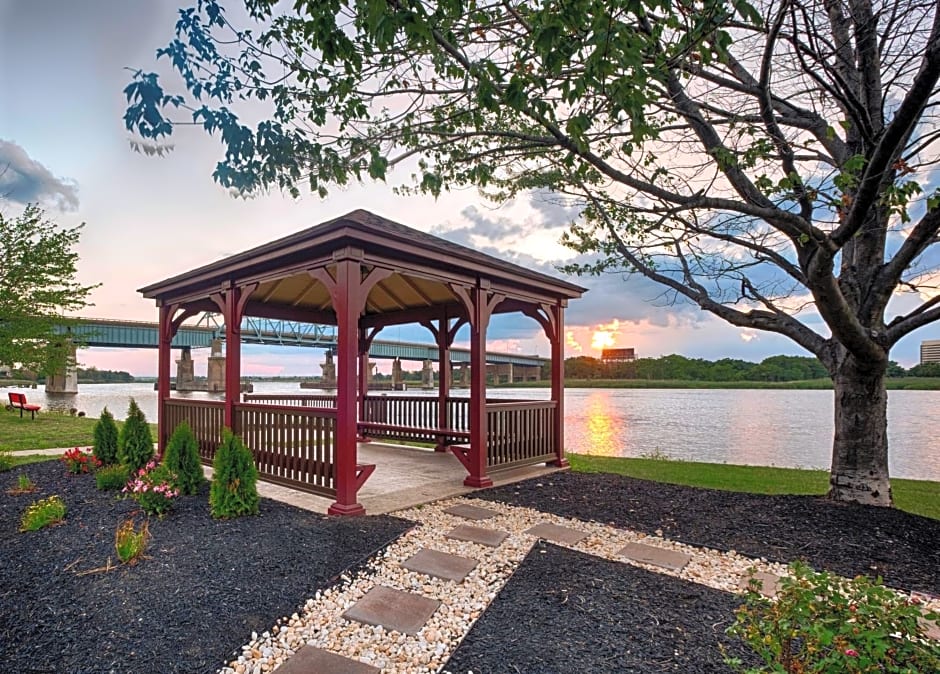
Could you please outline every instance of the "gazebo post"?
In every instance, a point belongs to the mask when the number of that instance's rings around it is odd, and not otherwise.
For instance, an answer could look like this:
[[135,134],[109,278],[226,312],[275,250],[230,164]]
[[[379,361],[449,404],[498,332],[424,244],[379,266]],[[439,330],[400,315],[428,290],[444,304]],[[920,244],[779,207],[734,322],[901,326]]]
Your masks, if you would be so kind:
[[565,338],[564,315],[565,302],[556,303],[551,309],[554,326],[554,334],[550,335],[552,359],[552,379],[551,383],[552,399],[555,403],[553,430],[556,458],[551,464],[560,467],[566,467],[570,465],[565,456],[564,449],[564,345]]
[[464,485],[472,487],[488,487],[493,485],[492,479],[487,476],[488,444],[486,398],[486,332],[491,315],[496,306],[503,300],[505,296],[489,293],[490,282],[480,278],[472,291],[470,300],[471,356],[470,433],[470,449],[467,468],[470,474],[464,479]]
[[172,316],[176,307],[161,305],[159,309],[159,327],[157,384],[158,448],[158,453],[162,454],[164,450],[168,433],[165,408],[165,401],[170,394],[171,345],[173,336],[172,323]]
[[[359,317],[372,286],[392,274],[388,269],[373,268],[364,280],[362,276],[362,249],[346,248],[333,253],[336,264],[335,280],[324,268],[310,270],[310,275],[324,284],[330,293],[337,320],[337,380],[336,423],[334,434],[334,467],[336,500],[328,509],[328,515],[357,515],[366,513],[364,507],[357,501],[357,492],[374,467],[360,474],[357,461],[358,439],[357,362],[359,358]],[[367,338],[368,343],[379,330],[374,330]]]
[[[358,419],[366,422],[366,400],[368,393],[370,363],[369,358],[369,351],[376,336],[381,330],[383,326],[376,326],[369,329],[358,327]],[[357,438],[361,441],[365,441],[366,437],[362,434],[357,433]]]
[[[448,402],[450,392],[452,376],[450,365],[450,348],[452,341],[448,317],[445,313],[440,319],[437,333],[439,372],[438,430],[444,430],[449,429]],[[440,452],[446,451],[446,441],[444,437],[439,435],[434,450]]]
[[358,260],[346,259],[337,262],[334,301],[337,319],[337,410],[334,451],[336,500],[328,509],[328,514],[343,515],[365,514],[363,506],[357,502],[356,472],[358,432],[357,391],[357,362],[359,358],[359,308],[362,304],[361,291],[361,269]]
[[225,310],[224,314],[225,332],[225,390],[224,425],[237,434],[235,426],[235,403],[240,399],[240,317],[237,310],[239,289],[232,286],[225,294]]

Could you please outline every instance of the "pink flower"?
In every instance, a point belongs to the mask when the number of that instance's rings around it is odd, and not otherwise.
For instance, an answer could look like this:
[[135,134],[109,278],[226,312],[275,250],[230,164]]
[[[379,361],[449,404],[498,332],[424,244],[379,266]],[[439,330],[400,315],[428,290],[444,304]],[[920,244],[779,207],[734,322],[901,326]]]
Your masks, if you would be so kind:
[[859,655],[858,651],[854,649],[850,648],[846,649],[845,648],[844,654],[849,657],[858,657]]

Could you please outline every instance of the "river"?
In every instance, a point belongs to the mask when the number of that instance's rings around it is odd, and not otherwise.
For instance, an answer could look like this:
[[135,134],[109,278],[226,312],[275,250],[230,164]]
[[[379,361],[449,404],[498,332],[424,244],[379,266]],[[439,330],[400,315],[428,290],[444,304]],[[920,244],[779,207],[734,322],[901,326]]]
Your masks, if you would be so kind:
[[[570,389],[566,390],[566,450],[579,453],[631,457],[651,455],[706,462],[812,468],[829,468],[833,427],[833,392],[818,390],[663,389]],[[893,476],[940,481],[940,437],[932,421],[940,406],[940,391],[901,391],[889,391],[888,415],[889,419],[890,472]],[[156,396],[152,383],[80,385],[78,395],[46,395],[42,389],[26,390],[29,401],[52,409],[76,408],[95,418],[106,405],[118,419],[124,418],[130,397],[134,397],[149,420],[156,421]],[[549,397],[548,389],[499,389],[491,392],[496,397],[542,399]],[[254,382],[256,393],[301,393],[297,382]],[[203,393],[191,393],[192,398],[218,397]]]

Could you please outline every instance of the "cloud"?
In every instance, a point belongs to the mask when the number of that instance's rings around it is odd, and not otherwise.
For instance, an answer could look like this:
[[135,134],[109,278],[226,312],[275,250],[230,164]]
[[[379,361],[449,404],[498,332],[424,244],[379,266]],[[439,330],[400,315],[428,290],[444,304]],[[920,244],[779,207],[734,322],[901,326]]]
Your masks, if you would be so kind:
[[17,203],[38,203],[53,204],[62,211],[78,209],[79,202],[77,185],[72,181],[54,176],[48,168],[28,155],[24,149],[14,142],[0,139],[0,196]]

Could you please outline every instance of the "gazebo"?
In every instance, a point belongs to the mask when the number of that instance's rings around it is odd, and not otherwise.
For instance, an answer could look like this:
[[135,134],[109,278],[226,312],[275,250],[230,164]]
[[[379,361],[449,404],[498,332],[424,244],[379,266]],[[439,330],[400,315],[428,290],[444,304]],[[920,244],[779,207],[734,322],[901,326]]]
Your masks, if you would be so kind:
[[[356,493],[376,467],[357,462],[357,441],[364,437],[426,441],[453,452],[466,469],[465,486],[489,487],[492,472],[539,462],[565,467],[563,440],[564,360],[564,311],[568,300],[582,296],[583,288],[405,226],[361,209],[336,219],[140,289],[145,298],[155,299],[159,312],[158,401],[158,440],[161,451],[178,423],[187,420],[198,438],[202,460],[210,463],[224,427],[230,428],[252,450],[261,478],[335,499],[330,514],[364,514]],[[240,390],[240,325],[249,316],[336,325],[336,395],[271,396],[242,401]],[[551,344],[551,400],[536,401],[486,399],[486,332],[492,315],[518,312],[538,321]],[[371,342],[383,327],[419,322],[434,334],[441,363],[438,396],[369,395],[367,388],[368,355]],[[205,311],[222,313],[225,326],[225,401],[170,397],[171,342],[183,321]],[[460,327],[470,328],[470,397],[451,397],[450,347]]]

